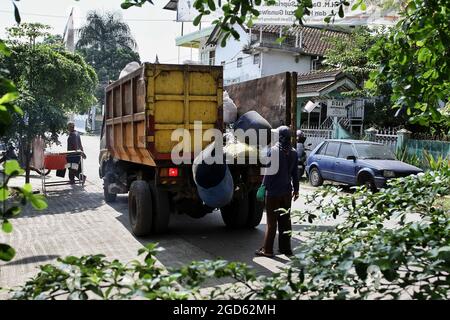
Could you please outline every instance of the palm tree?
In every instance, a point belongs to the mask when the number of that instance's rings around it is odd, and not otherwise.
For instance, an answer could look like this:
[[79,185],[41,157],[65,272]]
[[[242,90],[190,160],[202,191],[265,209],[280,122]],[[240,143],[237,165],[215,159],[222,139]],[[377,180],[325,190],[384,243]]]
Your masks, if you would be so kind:
[[86,25],[79,30],[79,40],[77,44],[77,49],[90,48],[103,51],[109,49],[128,48],[126,49],[134,50],[137,48],[136,43],[131,34],[129,26],[124,22],[123,22],[118,14],[112,12],[108,12],[103,15],[95,11],[92,11],[88,13]]
[[137,44],[132,36],[128,24],[123,21],[118,13],[109,12],[102,14],[95,11],[90,11],[87,16],[87,22],[79,31],[79,39],[76,45],[76,49],[85,59],[96,70],[99,81],[99,86],[96,96],[100,103],[102,104],[104,100],[104,89],[108,84],[110,80],[117,80],[121,70],[130,62],[135,61],[140,62],[140,58],[137,52]]

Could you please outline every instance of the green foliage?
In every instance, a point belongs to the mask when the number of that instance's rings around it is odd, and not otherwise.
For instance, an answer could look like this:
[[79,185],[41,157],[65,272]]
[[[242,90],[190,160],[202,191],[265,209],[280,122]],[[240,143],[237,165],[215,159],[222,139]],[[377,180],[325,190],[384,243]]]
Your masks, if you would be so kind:
[[[310,236],[296,250],[296,255],[282,271],[269,277],[263,276],[256,277],[254,272],[244,264],[220,260],[197,262],[178,268],[166,270],[156,263],[157,245],[150,245],[138,251],[144,258],[125,265],[116,260],[110,262],[100,255],[59,259],[58,264],[41,266],[40,273],[23,286],[12,291],[15,299],[53,299],[60,296],[77,299],[127,299],[137,297],[152,299],[372,299],[410,298],[417,299],[450,299],[450,218],[448,210],[438,203],[442,196],[450,194],[450,170],[432,171],[420,175],[389,180],[388,187],[375,194],[362,187],[358,187],[353,194],[345,194],[335,187],[324,187],[307,198],[307,207],[315,207],[314,211],[293,212],[293,218],[302,221],[314,222],[339,219],[336,226],[329,231],[317,230],[312,224]],[[233,282],[228,285],[205,289],[209,279],[225,278]]]
[[[44,197],[39,195],[34,195],[30,185],[26,185],[22,188],[17,187],[11,188],[7,185],[10,179],[24,173],[18,162],[13,160],[9,160],[4,162],[2,171],[0,169],[0,219],[2,232],[9,233],[13,232],[13,227],[9,219],[20,214],[22,206],[26,205],[27,201],[31,202],[34,208],[38,210],[42,210],[46,208],[47,204]],[[24,114],[21,108],[15,105],[15,103],[19,97],[18,90],[12,81],[5,78],[3,73],[10,74],[8,69],[4,69],[0,66],[0,139],[12,125],[14,117],[22,117]],[[9,261],[13,259],[15,255],[15,249],[8,244],[0,243],[0,260],[5,261]],[[0,40],[0,59],[10,58],[13,52],[4,41]],[[14,3],[16,23],[20,24],[20,14],[18,9]]]
[[[30,152],[32,139],[37,136],[42,136],[48,141],[56,141],[58,133],[65,129],[66,123],[66,113],[70,111],[84,112],[95,103],[94,91],[97,84],[97,79],[94,69],[87,65],[80,55],[67,52],[58,43],[48,44],[49,35],[46,31],[49,27],[38,23],[24,24],[8,29],[10,47],[8,56],[0,58],[0,69],[7,69],[9,78],[17,85],[17,92],[11,92],[0,100],[0,104],[9,104],[9,108],[16,108],[11,102],[20,107],[15,114],[8,113],[9,129],[3,131],[3,140],[14,143],[22,149],[25,168],[29,165]],[[29,169],[25,180],[29,183]],[[40,41],[47,39],[47,44]]]
[[159,299],[174,299],[181,300],[197,298],[201,298],[199,285],[210,277],[221,278],[229,276],[239,278],[243,281],[247,281],[252,277],[244,265],[222,261],[212,261],[194,262],[181,268],[168,270],[157,264],[155,255],[158,250],[154,244],[150,244],[138,251],[142,257],[143,262],[137,260],[124,264],[117,260],[109,261],[102,255],[85,256],[78,258],[73,256],[58,260],[58,265],[41,265],[39,274],[28,282],[22,287],[14,292],[13,299],[54,299],[60,296],[70,299],[127,299],[138,297],[152,300]]
[[104,90],[110,81],[117,80],[122,69],[129,63],[134,61],[140,62],[139,54],[136,51],[136,44],[130,32],[129,26],[118,16],[114,13],[109,13],[101,14],[94,11],[88,13],[86,25],[82,27],[79,33],[80,38],[76,45],[76,49],[79,54],[84,57],[85,61],[95,69],[99,80],[99,85],[96,91],[96,97],[101,106],[104,102]]
[[[353,77],[358,85],[362,87],[364,83],[369,77],[369,73],[377,69],[378,63],[369,59],[368,52],[372,46],[376,43],[379,38],[383,36],[383,30],[371,30],[366,27],[357,27],[349,34],[345,41],[341,39],[331,38],[329,40],[332,44],[325,54],[325,58],[323,64],[332,68],[338,68]],[[364,91],[363,95],[367,95]],[[359,96],[362,93],[358,92]]]
[[450,93],[450,56],[447,49],[450,38],[450,3],[445,0],[428,1],[410,0],[401,21],[390,32],[388,37],[380,39],[370,52],[370,56],[375,60],[381,62],[378,71],[372,73],[366,87],[377,92],[379,88],[387,83],[392,87],[392,93],[391,100],[395,107],[401,109],[410,117],[412,121],[421,125],[438,127],[446,133],[450,128],[450,117],[439,109],[446,102]]
[[425,161],[425,166],[431,170],[438,171],[445,170],[449,170],[450,168],[450,158],[448,157],[444,157],[441,155],[439,155],[436,160],[433,155],[425,150],[423,150],[423,157]]
[[396,150],[395,155],[397,160],[410,164],[417,167],[423,168],[424,164],[421,158],[418,156],[414,154],[409,154],[407,148],[402,149],[404,150]]

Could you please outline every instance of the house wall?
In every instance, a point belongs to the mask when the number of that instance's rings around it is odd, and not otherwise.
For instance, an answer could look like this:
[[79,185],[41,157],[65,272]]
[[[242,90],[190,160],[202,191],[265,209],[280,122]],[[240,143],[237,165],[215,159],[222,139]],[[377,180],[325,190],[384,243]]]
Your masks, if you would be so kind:
[[[232,37],[229,38],[225,47],[221,47],[219,42],[216,47],[216,57],[215,59],[216,65],[220,65],[223,61],[225,62],[224,69],[224,85],[256,79],[261,77],[261,71],[260,64],[254,64],[253,55],[246,54],[242,52],[244,45],[248,44],[250,39],[249,35],[242,28],[238,27],[237,30],[240,35],[240,39],[236,40]],[[238,68],[237,63],[239,58],[242,58],[242,66]]]
[[297,63],[295,57],[292,53],[279,51],[269,51],[263,53],[262,77],[267,76],[284,72],[292,72],[303,73],[310,72],[311,66],[311,56],[298,56],[298,61]]

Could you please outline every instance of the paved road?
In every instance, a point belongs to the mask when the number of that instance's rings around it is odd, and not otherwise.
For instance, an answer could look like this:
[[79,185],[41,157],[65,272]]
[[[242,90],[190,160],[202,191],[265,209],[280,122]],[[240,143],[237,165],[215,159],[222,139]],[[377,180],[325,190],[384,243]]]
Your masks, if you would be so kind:
[[[99,136],[83,136],[82,139],[87,157],[85,164],[88,179],[84,189],[78,186],[64,186],[48,189],[48,209],[40,213],[27,209],[20,218],[13,219],[14,231],[11,235],[0,234],[0,241],[12,244],[17,250],[17,257],[10,263],[0,263],[0,286],[10,287],[20,284],[37,272],[37,265],[44,263],[48,263],[60,256],[104,253],[109,257],[128,261],[135,258],[139,247],[150,242],[158,242],[163,250],[157,257],[164,266],[175,266],[187,263],[193,260],[221,258],[245,262],[251,265],[261,274],[269,274],[275,271],[288,260],[283,254],[273,259],[254,256],[254,250],[261,246],[265,225],[264,216],[261,225],[253,230],[243,230],[233,231],[225,228],[219,212],[212,213],[201,219],[194,219],[184,215],[172,216],[170,224],[170,232],[164,235],[136,239],[131,233],[128,220],[127,195],[118,196],[117,202],[111,205],[105,203],[103,199],[102,182],[98,176],[98,160]],[[295,209],[303,208],[304,196],[312,192],[310,187],[302,186],[300,199],[293,204]],[[66,137],[61,137],[62,146],[51,148],[55,150],[64,150]],[[32,180],[37,189],[40,184],[39,179],[36,175]],[[300,230],[305,226],[297,225],[293,227]],[[299,243],[299,239],[294,239],[294,246]],[[57,179],[52,172],[52,179]],[[14,181],[19,184],[23,181]]]

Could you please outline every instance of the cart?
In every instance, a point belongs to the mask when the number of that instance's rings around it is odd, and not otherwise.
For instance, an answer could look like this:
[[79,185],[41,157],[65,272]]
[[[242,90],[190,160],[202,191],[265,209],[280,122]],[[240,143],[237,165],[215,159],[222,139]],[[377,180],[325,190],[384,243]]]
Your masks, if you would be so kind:
[[45,173],[49,170],[63,170],[70,169],[79,170],[79,176],[82,179],[75,180],[75,184],[78,185],[84,186],[85,180],[83,158],[84,154],[83,151],[66,151],[68,152],[48,153],[44,153],[44,158],[42,162],[44,167],[40,169],[41,175],[42,191],[45,195],[47,187],[65,185],[71,185],[70,180],[52,181],[47,181],[46,175]]

